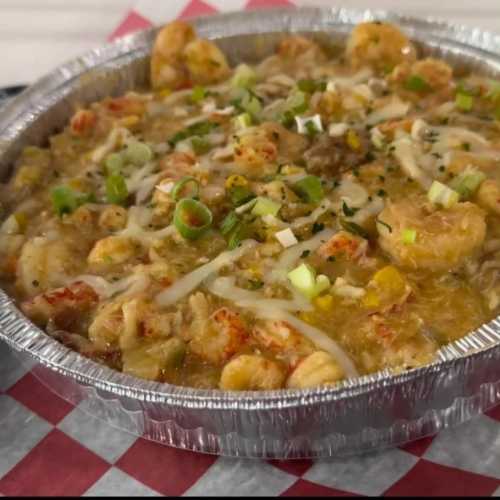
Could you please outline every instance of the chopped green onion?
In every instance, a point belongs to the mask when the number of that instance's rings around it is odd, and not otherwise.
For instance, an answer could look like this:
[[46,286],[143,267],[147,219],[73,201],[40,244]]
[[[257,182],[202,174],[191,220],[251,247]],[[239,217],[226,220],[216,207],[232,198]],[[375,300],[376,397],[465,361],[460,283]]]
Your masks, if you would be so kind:
[[424,79],[417,75],[411,75],[406,81],[404,85],[406,89],[415,92],[424,92],[430,90],[430,86]]
[[174,214],[174,224],[181,235],[187,239],[193,240],[198,238],[209,229],[212,223],[213,217],[211,212],[207,206],[200,202],[191,198],[183,198],[177,202]]
[[124,155],[127,160],[136,165],[142,165],[151,160],[153,156],[153,153],[151,149],[147,144],[140,142],[133,142],[128,145],[124,152]]
[[392,233],[392,227],[390,225],[383,221],[377,218],[376,219],[376,223],[381,225],[386,228],[389,232],[390,233]]
[[239,114],[235,119],[234,118],[235,122],[236,128],[241,129],[245,129],[251,126],[252,124],[252,116],[247,112]]
[[454,178],[450,183],[450,187],[460,194],[461,199],[468,199],[474,194],[486,177],[484,173],[482,172],[471,169],[466,169],[466,170]]
[[414,229],[404,229],[402,232],[402,240],[403,244],[408,245],[415,243],[417,234],[417,231]]
[[312,175],[308,175],[295,183],[293,187],[299,196],[309,203],[319,203],[324,197],[324,190],[320,178],[316,176]]
[[240,206],[254,198],[255,198],[255,194],[246,186],[233,186],[229,191],[229,195],[232,203],[236,206]]
[[472,110],[474,101],[474,97],[470,95],[462,93],[457,93],[455,100],[455,104],[457,108],[463,111],[470,111]]
[[[199,194],[199,187],[200,185],[198,180],[190,176],[186,176],[181,179],[174,185],[170,194],[173,200],[176,201],[182,196],[184,198],[197,198]],[[193,186],[192,192],[189,195],[181,193],[188,184],[192,184]]]
[[293,113],[293,115],[301,114],[306,112],[309,106],[309,98],[307,94],[301,91],[298,91],[291,93],[285,102],[285,109]]
[[195,86],[192,91],[191,96],[191,101],[195,103],[198,103],[204,100],[207,94],[206,90],[204,87],[200,86]]
[[122,175],[118,173],[110,174],[106,179],[106,195],[107,199],[110,203],[117,204],[121,204],[125,202],[129,195],[125,179]]
[[257,80],[257,76],[255,72],[251,67],[246,64],[241,64],[236,67],[235,72],[232,78],[231,83],[232,86],[238,88],[248,88],[254,86]]
[[277,215],[282,205],[268,198],[262,197],[258,197],[256,202],[252,209],[252,214],[258,216],[272,215],[275,216]]
[[239,223],[232,232],[229,237],[228,242],[228,249],[232,250],[239,246],[242,241],[246,238],[248,229],[247,225],[243,223]]
[[291,128],[294,125],[295,121],[295,117],[293,113],[288,110],[284,112],[278,117],[278,119],[283,126],[287,128]]
[[261,102],[258,97],[254,95],[249,92],[247,92],[243,98],[241,102],[241,106],[243,110],[249,113],[252,117],[257,116],[261,112],[262,108]]
[[369,239],[369,233],[361,226],[351,221],[349,221],[342,217],[339,217],[339,222],[343,229],[353,234],[358,235],[366,239]]
[[209,134],[212,130],[218,126],[218,124],[208,121],[202,121],[189,126],[185,129],[178,132],[169,140],[169,144],[173,147],[179,142],[193,136],[203,136]]
[[54,210],[59,216],[73,212],[78,206],[78,202],[74,192],[69,188],[65,186],[60,186],[55,188],[51,192],[51,197]]
[[212,147],[211,143],[208,141],[201,138],[197,136],[196,136],[191,139],[191,143],[193,150],[194,151],[196,155],[202,155],[207,153]]
[[354,216],[357,211],[359,211],[359,208],[351,207],[353,208],[349,207],[343,200],[342,209],[342,210],[345,216],[350,217]]
[[302,79],[297,82],[297,87],[300,91],[305,92],[311,94],[317,91],[322,91],[326,90],[326,82],[322,81],[318,81],[310,79]]
[[287,275],[292,285],[304,295],[310,299],[312,299],[317,296],[323,291],[330,287],[330,281],[327,276],[323,275],[316,276],[316,272],[313,267],[306,263],[303,263],[291,271]]
[[66,186],[58,186],[51,191],[51,198],[54,211],[60,216],[71,213],[83,204],[95,202],[95,195],[93,194],[75,192],[70,188]]
[[223,220],[220,225],[219,227],[222,235],[225,236],[231,232],[240,223],[240,219],[237,214],[233,211],[232,211],[227,214],[227,215]]
[[434,204],[443,206],[445,208],[449,208],[458,203],[460,197],[459,193],[458,193],[444,184],[434,180],[428,192],[428,198],[430,202]]
[[112,153],[107,156],[105,160],[106,173],[109,175],[116,173],[120,173],[123,166],[123,156],[119,153]]

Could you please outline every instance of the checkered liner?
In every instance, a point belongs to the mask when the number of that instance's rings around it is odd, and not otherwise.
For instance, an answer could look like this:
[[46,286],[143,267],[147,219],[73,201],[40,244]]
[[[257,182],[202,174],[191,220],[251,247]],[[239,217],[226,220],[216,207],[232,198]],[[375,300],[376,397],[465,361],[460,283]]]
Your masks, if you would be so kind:
[[[3,343],[0,348],[0,494],[6,495],[87,496],[112,495],[136,496],[180,495],[287,496],[421,495],[500,496],[500,407],[457,428],[441,432],[437,437],[424,439],[403,447],[356,457],[327,460],[273,461],[230,459],[198,454],[166,447],[131,435],[110,426],[86,413],[85,400],[75,407],[55,395],[32,374],[28,361],[22,364]],[[179,1],[141,0],[111,35],[111,39],[169,19],[211,14],[218,11],[303,4],[307,1],[269,0],[203,0]]]

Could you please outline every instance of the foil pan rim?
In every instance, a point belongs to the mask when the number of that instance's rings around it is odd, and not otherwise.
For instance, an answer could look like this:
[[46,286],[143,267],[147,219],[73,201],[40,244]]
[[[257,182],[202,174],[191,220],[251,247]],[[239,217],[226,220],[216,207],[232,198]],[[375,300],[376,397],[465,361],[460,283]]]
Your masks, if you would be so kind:
[[[0,291],[0,337],[17,350],[22,351],[37,359],[42,364],[73,379],[117,395],[125,395],[130,398],[194,409],[264,410],[292,408],[312,403],[322,403],[346,399],[369,392],[381,386],[388,387],[419,379],[430,373],[442,371],[456,363],[464,362],[500,346],[500,319],[496,318],[465,337],[441,348],[435,362],[397,375],[384,371],[345,381],[337,386],[297,390],[233,392],[195,389],[138,379],[94,362],[67,348],[38,328],[20,312],[5,292]],[[299,31],[300,15],[332,16],[331,27],[348,26],[363,20],[380,19],[396,22],[411,30],[427,30],[443,40],[484,52],[484,56],[491,58],[500,66],[500,57],[492,51],[500,48],[500,35],[479,29],[453,25],[433,18],[423,19],[376,10],[358,10],[339,8],[304,7],[297,9],[266,9],[266,22],[254,33],[270,31],[268,23],[293,31]],[[146,54],[157,28],[151,28],[142,32],[127,36],[103,47],[94,49],[81,56],[66,63],[39,80],[4,107],[0,117],[0,157],[8,144],[14,140],[22,124],[22,117],[30,103],[36,98],[64,89],[65,85],[87,71],[92,71],[121,57]],[[262,18],[262,11],[221,14],[193,21],[202,35],[217,39],[220,33],[217,27],[235,19]],[[48,100],[40,114],[50,107]],[[328,30],[329,25],[325,23],[320,31]],[[228,35],[243,33],[239,30]]]

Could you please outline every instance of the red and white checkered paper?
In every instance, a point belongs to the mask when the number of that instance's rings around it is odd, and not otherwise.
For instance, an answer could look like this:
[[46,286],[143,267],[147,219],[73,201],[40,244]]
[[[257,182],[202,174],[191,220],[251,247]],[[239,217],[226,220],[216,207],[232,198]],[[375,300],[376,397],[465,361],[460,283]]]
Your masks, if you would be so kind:
[[[85,400],[77,408],[55,395],[14,358],[7,346],[0,344],[0,495],[78,496],[118,495],[129,496],[187,495],[278,496],[394,496],[405,495],[500,496],[500,407],[461,426],[399,448],[345,459],[284,461],[246,460],[209,456],[166,447],[128,434],[92,417],[85,412]],[[221,11],[272,6],[291,6],[306,2],[286,0],[141,0],[109,38],[116,37],[179,17],[184,18]]]

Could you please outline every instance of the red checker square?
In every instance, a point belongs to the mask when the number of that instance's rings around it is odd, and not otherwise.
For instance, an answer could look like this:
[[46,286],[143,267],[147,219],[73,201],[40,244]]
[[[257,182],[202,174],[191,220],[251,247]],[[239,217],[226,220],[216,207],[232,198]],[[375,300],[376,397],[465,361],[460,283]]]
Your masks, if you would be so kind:
[[490,496],[500,484],[498,480],[463,470],[445,466],[428,461],[424,459],[420,459],[418,463],[404,476],[390,488],[385,492],[384,496],[475,496]]
[[434,436],[429,436],[406,444],[399,447],[402,450],[417,456],[421,457],[429,447],[434,439]]
[[201,454],[169,447],[150,441],[141,438],[137,440],[114,465],[119,468],[145,485],[165,495],[174,496],[183,494],[189,488],[204,474],[218,458],[214,456]]
[[102,459],[57,429],[54,429],[12,469],[0,480],[0,491],[7,496],[79,496],[86,492],[111,466]]
[[272,8],[283,7],[291,7],[295,6],[293,2],[289,0],[249,0],[245,7],[246,9],[250,10],[254,9],[269,8],[274,7]]
[[139,14],[133,11],[131,11],[115,30],[108,38],[111,41],[119,37],[138,31],[146,29],[152,26],[151,21],[150,21]]
[[303,479],[300,479],[279,496],[294,497],[353,497],[357,495],[314,483]]
[[32,411],[54,425],[61,421],[69,412],[73,410],[74,406],[59,397],[30,373],[28,373],[9,389],[7,393]]
[[485,412],[486,415],[491,418],[499,422],[500,422],[500,405],[497,405]]
[[293,475],[301,477],[313,464],[313,460],[304,459],[299,460],[268,460],[268,464],[269,463],[274,466],[283,471]]
[[179,15],[179,19],[184,19],[197,16],[210,15],[215,13],[218,11],[214,7],[205,2],[201,0],[193,0],[189,2]]

